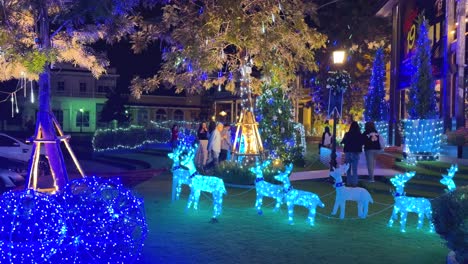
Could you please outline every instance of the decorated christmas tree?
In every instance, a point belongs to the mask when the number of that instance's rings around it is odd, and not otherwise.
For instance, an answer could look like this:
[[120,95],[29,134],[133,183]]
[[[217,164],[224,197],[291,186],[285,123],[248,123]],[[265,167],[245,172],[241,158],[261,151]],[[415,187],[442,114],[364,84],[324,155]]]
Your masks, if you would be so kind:
[[302,149],[297,142],[297,135],[294,122],[293,121],[293,109],[291,100],[284,92],[281,88],[273,86],[264,85],[262,88],[263,94],[257,98],[256,107],[257,120],[260,124],[260,130],[263,140],[264,147],[269,150],[270,158],[274,159],[278,158],[286,162],[293,162],[299,160],[302,156]]
[[364,111],[366,121],[383,121],[387,120],[388,114],[388,105],[385,99],[385,95],[386,95],[384,82],[385,74],[385,66],[383,58],[383,49],[378,49],[376,53],[370,82],[370,86],[366,97],[365,104],[365,113]]
[[416,49],[412,59],[412,68],[414,72],[411,78],[411,87],[409,90],[409,98],[407,106],[410,119],[427,119],[436,118],[438,114],[435,93],[435,85],[432,73],[431,58],[431,42],[428,37],[428,22],[425,20],[420,18],[420,24],[417,35]]

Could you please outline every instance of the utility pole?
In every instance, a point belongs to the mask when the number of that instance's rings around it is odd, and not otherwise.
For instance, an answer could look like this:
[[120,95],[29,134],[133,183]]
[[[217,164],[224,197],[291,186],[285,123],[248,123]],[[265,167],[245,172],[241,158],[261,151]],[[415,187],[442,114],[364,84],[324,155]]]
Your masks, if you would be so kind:
[[458,0],[456,12],[457,19],[458,25],[456,33],[457,33],[457,50],[456,54],[457,74],[455,94],[455,108],[456,124],[457,128],[464,127],[465,125],[465,109],[464,105],[465,101],[465,86],[464,82],[465,58],[465,44],[466,22],[466,0]]

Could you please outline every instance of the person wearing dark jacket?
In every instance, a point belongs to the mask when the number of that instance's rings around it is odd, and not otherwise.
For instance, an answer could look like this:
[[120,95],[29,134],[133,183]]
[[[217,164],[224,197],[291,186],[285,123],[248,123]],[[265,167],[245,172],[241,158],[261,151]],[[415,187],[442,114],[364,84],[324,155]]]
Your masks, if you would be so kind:
[[358,183],[358,177],[357,170],[360,154],[362,152],[363,140],[363,135],[361,134],[359,126],[357,122],[353,121],[348,132],[346,132],[341,143],[344,144],[345,163],[349,163],[350,167],[347,173],[347,185],[352,187],[356,187]]
[[381,147],[379,141],[380,136],[377,131],[373,122],[368,122],[365,124],[364,141],[364,148],[367,166],[369,177],[370,182],[374,182],[374,172],[376,155],[380,152]]

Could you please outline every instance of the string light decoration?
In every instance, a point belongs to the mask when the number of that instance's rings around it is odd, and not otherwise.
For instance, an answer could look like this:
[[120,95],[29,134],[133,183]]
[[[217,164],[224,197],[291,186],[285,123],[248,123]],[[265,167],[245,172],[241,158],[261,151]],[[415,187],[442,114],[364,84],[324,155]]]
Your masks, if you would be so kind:
[[0,263],[51,263],[51,257],[57,253],[68,234],[68,229],[64,212],[57,197],[37,192],[33,190],[25,190],[23,191],[7,192],[0,197]]
[[[141,148],[149,144],[165,144],[170,142],[171,136],[171,129],[166,126],[166,122],[162,124],[156,122],[152,122],[150,127],[146,128],[142,126],[137,126],[133,125],[127,128],[105,129],[99,129],[95,131],[92,141],[93,149],[96,152],[101,152],[119,150],[125,149],[130,150]],[[179,130],[179,137],[190,137],[194,142],[196,137],[196,129],[191,122],[181,122],[182,124],[187,123],[188,128],[181,126]]]
[[290,224],[294,224],[294,206],[297,205],[305,207],[309,210],[308,221],[311,226],[315,225],[316,207],[318,206],[323,208],[325,206],[317,194],[310,192],[299,190],[293,188],[290,183],[289,176],[293,168],[293,163],[287,165],[284,172],[277,175],[273,178],[283,183],[284,193],[284,198],[286,202],[288,209],[288,220]]
[[180,166],[180,157],[185,149],[181,144],[177,147],[172,151],[174,152],[168,153],[168,157],[173,161],[172,169],[171,170],[173,175],[172,190],[172,194],[171,196],[173,201],[175,200],[179,200],[182,188],[182,184],[189,185],[189,179],[190,175],[188,170]]
[[446,186],[447,186],[447,188],[448,192],[452,192],[456,189],[456,185],[454,181],[453,180],[454,177],[456,172],[458,171],[458,165],[454,164],[450,166],[452,167],[447,169],[447,174],[443,174],[442,177],[443,177],[440,181],[440,183]]
[[67,214],[67,228],[68,232],[60,251],[54,259],[56,263],[135,263],[141,254],[143,243],[147,236],[148,230],[147,226],[143,199],[138,197],[134,193],[123,186],[117,178],[106,179],[98,177],[89,177],[70,181],[60,195],[64,201],[64,209]]
[[400,232],[406,232],[407,213],[416,213],[418,216],[418,222],[417,229],[421,229],[424,221],[424,217],[428,218],[430,229],[429,227],[429,232],[434,232],[434,226],[432,222],[432,209],[431,204],[429,200],[425,198],[413,197],[406,196],[404,190],[405,183],[417,174],[413,171],[411,172],[407,172],[403,174],[397,174],[389,181],[395,186],[396,192],[393,194],[395,202],[392,215],[389,220],[388,225],[390,227],[392,227],[395,220],[397,220],[399,214],[400,220]]
[[271,160],[267,160],[261,164],[259,163],[249,169],[256,177],[255,184],[256,194],[256,198],[255,207],[259,215],[263,214],[262,207],[264,197],[270,197],[276,200],[274,211],[277,212],[282,204],[284,195],[283,192],[283,186],[266,182],[263,176],[263,170],[271,164]]
[[417,119],[415,120],[402,120],[404,128],[405,141],[405,145],[408,159],[407,162],[414,161],[439,159],[443,132],[443,121],[438,119]]
[[190,195],[188,199],[187,208],[188,209],[193,205],[194,209],[198,210],[198,204],[201,191],[212,193],[213,198],[214,210],[212,222],[217,222],[217,217],[221,214],[223,201],[223,195],[227,193],[224,183],[223,179],[213,176],[206,176],[198,174],[195,165],[194,160],[195,152],[196,154],[197,145],[196,145],[188,150],[188,154],[182,157],[181,164],[188,168],[189,174],[189,185],[191,189]]
[[340,219],[344,219],[346,206],[346,201],[356,201],[358,205],[357,207],[358,211],[358,217],[363,219],[367,217],[368,211],[368,207],[369,203],[373,203],[372,197],[366,189],[358,187],[345,187],[342,179],[342,175],[349,170],[349,163],[334,169],[330,172],[330,176],[334,178],[335,182],[334,186],[336,190],[335,203],[332,211],[332,215],[335,215],[340,208]]

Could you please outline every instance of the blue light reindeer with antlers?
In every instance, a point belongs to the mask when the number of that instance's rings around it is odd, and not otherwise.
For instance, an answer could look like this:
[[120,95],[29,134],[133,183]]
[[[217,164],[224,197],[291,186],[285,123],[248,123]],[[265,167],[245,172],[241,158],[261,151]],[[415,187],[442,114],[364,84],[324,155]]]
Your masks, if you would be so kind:
[[191,191],[188,201],[187,206],[188,210],[193,204],[194,209],[198,209],[198,204],[201,192],[202,191],[212,193],[214,206],[214,212],[212,222],[217,222],[217,217],[221,214],[223,199],[223,195],[227,193],[224,183],[223,179],[213,176],[207,176],[201,175],[197,172],[194,161],[195,151],[197,147],[196,145],[190,148],[187,155],[182,156],[181,164],[188,168],[189,174],[188,180]]
[[456,188],[455,181],[454,183],[453,178],[455,174],[458,170],[458,166],[456,165],[450,165],[452,166],[448,169],[446,170],[448,171],[447,174],[443,174],[442,177],[443,177],[440,181],[440,183],[447,186],[448,193],[449,192],[451,192],[455,190]]
[[291,173],[293,167],[292,163],[286,166],[286,171],[274,177],[277,181],[283,182],[284,192],[284,196],[288,209],[288,219],[290,224],[293,224],[294,210],[294,206],[297,205],[303,206],[309,209],[308,221],[311,226],[315,225],[316,207],[319,206],[323,208],[325,206],[317,194],[310,192],[299,190],[294,189],[291,185],[289,178],[289,174]]
[[190,175],[188,170],[180,166],[180,158],[186,147],[181,144],[180,144],[175,148],[174,147],[173,152],[169,153],[168,152],[168,156],[173,162],[173,164],[171,170],[173,174],[172,193],[172,200],[177,200],[179,199],[182,188],[182,184],[189,185],[189,177]]
[[416,174],[413,170],[412,172],[407,172],[403,174],[397,174],[389,181],[395,186],[396,192],[392,195],[394,195],[395,202],[392,215],[388,223],[389,228],[393,225],[394,221],[398,219],[398,214],[400,217],[400,232],[406,232],[407,213],[410,212],[418,214],[418,222],[417,229],[421,229],[424,221],[425,216],[429,221],[430,228],[429,231],[432,232],[434,231],[434,226],[432,222],[432,208],[431,204],[429,200],[425,198],[414,197],[406,196],[404,190],[405,183],[409,181]]
[[280,207],[282,203],[284,195],[283,192],[283,186],[266,182],[263,176],[263,170],[268,167],[272,162],[268,160],[261,164],[257,163],[254,167],[250,168],[250,170],[256,177],[255,183],[256,193],[256,201],[255,206],[257,210],[258,214],[263,214],[262,209],[261,209],[264,197],[270,197],[276,200],[276,204],[274,210],[277,211]]

